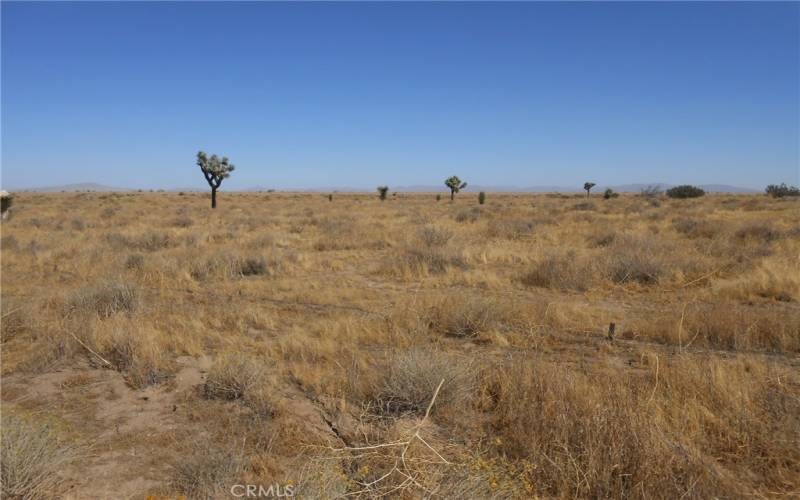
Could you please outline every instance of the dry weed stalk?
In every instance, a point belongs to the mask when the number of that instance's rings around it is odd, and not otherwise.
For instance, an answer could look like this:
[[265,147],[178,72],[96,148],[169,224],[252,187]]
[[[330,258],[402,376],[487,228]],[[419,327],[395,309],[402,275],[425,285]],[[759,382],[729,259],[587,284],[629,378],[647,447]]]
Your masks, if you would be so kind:
[[[398,493],[415,486],[430,495],[434,493],[419,481],[420,471],[409,465],[413,463],[451,465],[451,462],[446,459],[422,437],[421,431],[428,419],[439,392],[445,381],[443,378],[439,383],[430,401],[423,417],[413,429],[413,432],[404,439],[369,446],[334,448],[329,446],[330,450],[336,453],[347,453],[356,452],[357,456],[349,458],[358,458],[368,456],[386,449],[400,449],[399,456],[392,457],[394,462],[389,471],[370,481],[356,481],[362,488],[356,491],[347,493],[346,496],[357,496],[369,493],[376,498]],[[433,461],[422,458],[415,458],[407,457],[410,447],[417,441],[423,445],[435,455],[437,461]],[[397,485],[389,484],[383,485],[395,473],[399,474],[403,479],[401,483]]]

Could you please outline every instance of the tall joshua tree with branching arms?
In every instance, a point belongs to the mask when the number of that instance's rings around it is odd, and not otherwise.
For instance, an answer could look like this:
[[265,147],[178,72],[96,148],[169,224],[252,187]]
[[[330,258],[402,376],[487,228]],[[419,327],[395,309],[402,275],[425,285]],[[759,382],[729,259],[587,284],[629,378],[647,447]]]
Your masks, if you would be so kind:
[[596,184],[592,182],[585,182],[584,186],[583,187],[584,189],[587,193],[587,197],[591,196],[590,195],[590,191]]
[[380,200],[383,201],[386,199],[389,188],[388,186],[378,186],[377,189],[379,196]]
[[230,163],[227,157],[219,158],[216,154],[209,157],[202,151],[197,152],[197,164],[201,169],[211,189],[211,209],[216,208],[216,193],[222,182],[222,180],[229,177],[231,172],[235,169],[234,165]]
[[445,185],[450,189],[451,193],[451,201],[454,200],[454,195],[467,186],[467,183],[460,180],[458,176],[452,176],[445,180]]

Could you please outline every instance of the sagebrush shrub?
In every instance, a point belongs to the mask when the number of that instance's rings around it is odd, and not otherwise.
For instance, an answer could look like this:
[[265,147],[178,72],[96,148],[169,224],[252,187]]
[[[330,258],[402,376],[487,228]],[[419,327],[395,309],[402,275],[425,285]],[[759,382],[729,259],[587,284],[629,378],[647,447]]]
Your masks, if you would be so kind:
[[60,438],[50,425],[36,421],[31,417],[23,417],[4,409],[2,416],[2,445],[0,451],[2,466],[0,473],[2,480],[2,496],[8,498],[32,499],[57,497],[64,485],[64,479],[58,474],[77,458],[78,450]]
[[391,414],[424,414],[440,382],[444,381],[438,394],[434,410],[446,407],[456,407],[465,403],[475,392],[475,370],[469,360],[457,360],[441,352],[423,349],[413,349],[392,358],[378,387],[376,397],[379,407]]

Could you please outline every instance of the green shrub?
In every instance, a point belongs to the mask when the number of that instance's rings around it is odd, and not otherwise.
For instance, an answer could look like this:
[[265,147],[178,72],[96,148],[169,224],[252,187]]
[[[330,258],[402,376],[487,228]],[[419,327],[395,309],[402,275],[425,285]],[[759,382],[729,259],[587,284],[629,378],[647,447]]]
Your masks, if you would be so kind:
[[479,191],[478,200],[480,205],[482,205],[485,203],[485,199],[486,197],[485,192],[481,191],[480,193]]
[[605,199],[609,199],[616,198],[620,195],[614,191],[610,188],[609,188],[604,191],[603,198]]
[[784,183],[779,184],[781,185],[768,185],[766,189],[766,194],[776,198],[789,197],[795,197],[800,196],[800,188],[793,186],[789,186]]
[[696,198],[705,195],[705,191],[698,187],[690,185],[681,185],[670,188],[666,191],[666,195],[671,198],[683,199],[686,198]]

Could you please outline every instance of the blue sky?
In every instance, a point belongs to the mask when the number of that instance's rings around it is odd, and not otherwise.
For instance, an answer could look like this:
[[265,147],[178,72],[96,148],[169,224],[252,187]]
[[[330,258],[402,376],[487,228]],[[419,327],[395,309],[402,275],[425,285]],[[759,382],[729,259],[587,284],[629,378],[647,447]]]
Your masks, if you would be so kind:
[[193,159],[198,149],[228,155],[238,168],[222,189],[391,185],[438,185],[451,174],[481,185],[581,185],[587,179],[602,185],[633,182],[722,183],[759,188],[774,182],[798,183],[800,163],[800,3],[105,3],[2,3],[2,182],[5,189],[84,182],[141,188],[207,187]]

